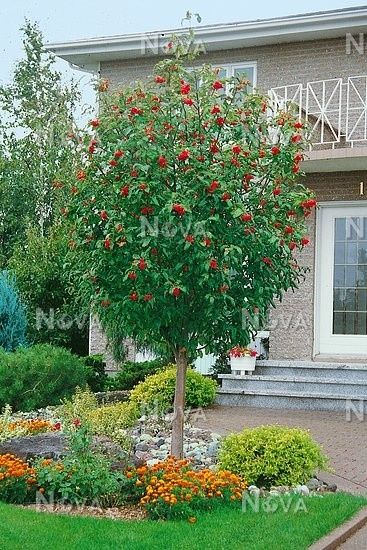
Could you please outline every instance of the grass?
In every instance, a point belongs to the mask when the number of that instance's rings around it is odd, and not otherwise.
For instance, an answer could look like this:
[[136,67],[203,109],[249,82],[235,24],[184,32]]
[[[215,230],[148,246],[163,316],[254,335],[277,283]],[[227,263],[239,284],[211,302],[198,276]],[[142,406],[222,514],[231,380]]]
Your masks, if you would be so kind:
[[[211,512],[200,514],[196,523],[192,524],[187,522],[117,521],[84,517],[73,517],[34,512],[6,504],[0,504],[0,549],[5,550],[45,550],[51,548],[55,550],[115,550],[119,548],[127,550],[201,550],[208,547],[212,550],[259,550],[292,549],[302,550],[354,515],[358,510],[367,505],[367,499],[347,494],[339,493],[316,497],[309,497],[299,501],[300,497],[293,496],[288,513],[281,507],[270,513],[265,511],[262,506],[258,512],[249,507],[244,514],[238,505],[229,507],[223,506]],[[307,511],[303,511],[302,502],[306,505]]]

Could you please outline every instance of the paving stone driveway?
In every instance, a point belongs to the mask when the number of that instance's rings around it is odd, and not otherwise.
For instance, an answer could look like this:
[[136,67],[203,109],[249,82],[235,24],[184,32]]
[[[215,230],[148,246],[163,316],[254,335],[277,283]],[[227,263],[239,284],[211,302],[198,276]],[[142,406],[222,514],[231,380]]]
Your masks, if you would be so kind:
[[246,427],[253,427],[266,424],[278,424],[309,429],[314,438],[321,444],[330,458],[332,467],[336,472],[332,474],[323,473],[320,477],[326,481],[335,482],[340,490],[367,494],[367,413],[363,421],[359,420],[353,415],[351,421],[347,421],[345,413],[337,412],[315,411],[281,410],[219,406],[217,405],[205,411],[205,417],[199,417],[195,423],[198,426],[224,435],[231,432],[239,431]]

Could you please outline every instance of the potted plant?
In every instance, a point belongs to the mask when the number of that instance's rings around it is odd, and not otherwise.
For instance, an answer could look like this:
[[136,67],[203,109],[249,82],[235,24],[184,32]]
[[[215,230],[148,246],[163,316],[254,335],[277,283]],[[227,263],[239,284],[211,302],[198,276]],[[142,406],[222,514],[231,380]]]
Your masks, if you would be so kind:
[[232,374],[237,375],[244,375],[248,372],[253,372],[255,368],[255,364],[257,355],[256,351],[250,348],[246,347],[236,346],[229,351],[230,358],[231,370]]

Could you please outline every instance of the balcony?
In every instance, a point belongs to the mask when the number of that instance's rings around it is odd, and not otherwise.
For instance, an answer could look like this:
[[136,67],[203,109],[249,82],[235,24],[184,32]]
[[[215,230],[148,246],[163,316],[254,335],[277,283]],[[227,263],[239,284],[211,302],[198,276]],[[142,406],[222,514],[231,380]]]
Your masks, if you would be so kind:
[[306,121],[309,128],[310,150],[304,163],[304,170],[310,172],[321,172],[345,170],[367,170],[367,75],[349,77],[345,80],[339,78],[302,83],[272,88],[269,92],[273,108],[278,111],[291,110],[298,118]]

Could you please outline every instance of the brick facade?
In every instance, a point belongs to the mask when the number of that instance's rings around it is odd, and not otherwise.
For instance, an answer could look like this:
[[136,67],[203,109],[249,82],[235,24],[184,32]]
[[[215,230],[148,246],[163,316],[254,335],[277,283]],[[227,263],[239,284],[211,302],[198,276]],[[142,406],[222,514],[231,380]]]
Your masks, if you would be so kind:
[[[300,264],[308,267],[309,271],[298,289],[294,292],[287,292],[282,301],[272,313],[270,324],[270,358],[281,360],[293,359],[308,360],[313,359],[315,286],[315,248],[316,232],[315,215],[309,221],[309,227],[310,245],[305,249],[300,258]],[[360,181],[367,182],[367,171],[365,172],[352,172],[307,174],[304,183],[315,191],[318,201],[347,201],[366,200],[366,196],[360,196]]]
[[[103,355],[106,362],[106,371],[109,372],[117,371],[117,365],[113,358],[111,350],[109,349],[108,340],[97,318],[91,317],[90,321],[89,338],[89,352],[91,355],[95,354],[99,354]],[[134,344],[131,340],[125,340],[126,360],[131,361],[135,361],[136,352],[136,348]]]
[[[345,79],[351,76],[366,74],[366,57],[353,50],[349,56],[346,51],[346,37],[341,38],[270,45],[213,52],[200,56],[196,62],[197,64],[204,63],[220,64],[250,62],[257,62],[257,87],[266,93],[270,88],[280,86],[341,77]],[[101,62],[101,77],[109,79],[114,87],[131,83],[151,75],[153,66],[161,58],[145,56],[138,59]]]
[[[327,79],[341,78],[346,79],[351,76],[366,74],[366,58],[355,51],[348,55],[346,51],[346,38],[342,37],[333,39],[285,44],[271,45],[214,52],[201,56],[196,63],[226,64],[230,63],[257,62],[257,86],[261,91],[266,92],[273,87]],[[298,291],[287,293],[272,315],[271,321],[270,354],[273,359],[311,359],[313,355],[314,327],[315,232],[315,218],[308,220],[311,244],[302,255],[300,262],[310,268]],[[318,201],[360,200],[359,181],[366,181],[367,176],[367,172],[334,172],[307,174],[305,183],[316,192]],[[153,65],[159,60],[159,56],[151,57],[146,56],[138,59],[101,62],[101,77],[110,79],[113,87],[130,84],[134,81],[143,79],[151,74]],[[99,351],[104,345],[104,340],[98,328],[92,326],[91,341],[97,338]]]

